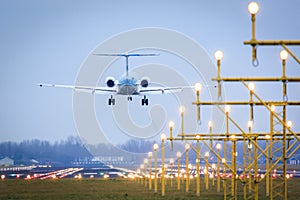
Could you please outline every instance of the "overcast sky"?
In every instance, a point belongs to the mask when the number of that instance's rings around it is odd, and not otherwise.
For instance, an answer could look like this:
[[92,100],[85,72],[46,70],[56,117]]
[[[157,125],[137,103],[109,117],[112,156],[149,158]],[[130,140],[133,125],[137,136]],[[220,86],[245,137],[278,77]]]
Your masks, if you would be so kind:
[[[253,67],[251,63],[251,47],[243,45],[243,40],[249,40],[251,36],[251,25],[250,16],[247,10],[247,6],[250,1],[233,0],[227,1],[218,0],[194,1],[164,0],[141,1],[91,0],[87,1],[59,0],[2,0],[0,4],[0,89],[1,93],[0,104],[0,141],[21,141],[25,139],[43,139],[53,141],[77,135],[76,125],[73,120],[72,101],[72,90],[40,88],[36,85],[41,82],[46,83],[74,84],[80,67],[92,50],[104,41],[117,34],[137,28],[153,27],[164,28],[177,31],[193,39],[205,49],[212,59],[214,51],[221,49],[225,55],[222,65],[222,75],[227,77],[272,76],[281,76],[281,62],[279,58],[280,47],[258,47],[259,67]],[[300,33],[300,0],[274,0],[272,1],[258,1],[261,7],[257,17],[257,39],[299,39]],[[261,90],[257,85],[257,92],[266,100],[281,100],[281,84],[261,84]],[[291,57],[287,63],[287,75],[300,77],[300,67]],[[288,118],[294,121],[294,130],[299,132],[300,128],[299,116],[300,108],[288,109]],[[237,100],[242,89],[241,85],[236,88],[232,84],[228,84],[226,96],[231,100]],[[293,83],[288,88],[290,100],[300,100],[300,84]],[[247,123],[248,112],[242,113],[236,109],[236,117],[241,119],[240,115],[246,116],[241,123]],[[300,56],[299,46],[292,49],[296,55]],[[268,128],[257,122],[257,130]],[[96,108],[101,110],[102,102],[98,103]],[[112,122],[111,129],[117,131]],[[108,107],[105,99],[103,106]],[[119,77],[118,73],[111,76]],[[175,110],[178,105],[174,104]]]

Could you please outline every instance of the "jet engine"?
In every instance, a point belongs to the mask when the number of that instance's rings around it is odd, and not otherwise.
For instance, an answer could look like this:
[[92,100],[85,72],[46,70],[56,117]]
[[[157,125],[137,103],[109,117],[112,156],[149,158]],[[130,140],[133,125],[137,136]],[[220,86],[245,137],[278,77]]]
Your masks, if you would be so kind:
[[144,77],[142,78],[140,83],[142,87],[148,87],[149,83],[150,85],[150,79],[148,77]]
[[108,87],[114,87],[115,85],[115,79],[112,77],[107,77],[106,79],[106,83]]

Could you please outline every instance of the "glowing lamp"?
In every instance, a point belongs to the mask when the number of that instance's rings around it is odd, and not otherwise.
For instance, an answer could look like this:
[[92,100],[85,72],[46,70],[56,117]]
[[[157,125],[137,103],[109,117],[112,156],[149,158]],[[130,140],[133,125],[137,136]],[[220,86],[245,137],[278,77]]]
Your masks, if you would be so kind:
[[181,156],[181,152],[177,152],[176,155],[179,159]]
[[248,145],[248,149],[252,149],[252,144],[250,142]]
[[221,146],[220,142],[219,144],[218,142],[216,146],[217,150],[220,150],[222,146]]
[[237,137],[233,134],[229,137],[233,140],[237,139],[235,138]]
[[225,113],[229,113],[230,111],[230,107],[231,106],[227,105],[225,107]]
[[275,105],[271,105],[270,110],[271,108],[272,113],[273,112],[276,110],[276,106]]
[[171,165],[174,164],[174,159],[172,158],[171,157],[170,162]]
[[200,92],[202,89],[202,84],[200,83],[196,83],[194,87],[195,90]]
[[250,91],[254,91],[255,87],[255,84],[251,82],[251,83],[248,84],[248,88]]
[[162,141],[166,139],[167,138],[166,134],[162,133],[161,135],[161,139]]
[[248,9],[249,13],[254,15],[258,13],[259,11],[259,7],[258,3],[254,2],[252,2],[248,4]]
[[288,128],[291,128],[292,126],[292,121],[287,121],[287,124],[286,124]]
[[185,111],[185,110],[184,106],[181,106],[179,110],[181,114],[182,112],[182,115]]
[[175,122],[171,121],[169,123],[169,128],[173,128],[174,127],[174,123]]
[[247,126],[248,124],[248,128],[252,128],[253,126],[253,121],[249,120],[251,121],[248,121]]
[[185,148],[187,151],[190,147],[190,145],[189,144],[185,144]]
[[287,60],[288,56],[288,52],[286,50],[282,50],[280,53],[280,58],[283,60]]
[[205,152],[205,157],[209,157],[209,152]]
[[211,121],[208,122],[208,127],[211,128],[213,127],[213,122]]
[[219,61],[223,59],[224,55],[222,51],[218,50],[214,53],[214,55],[215,59]]

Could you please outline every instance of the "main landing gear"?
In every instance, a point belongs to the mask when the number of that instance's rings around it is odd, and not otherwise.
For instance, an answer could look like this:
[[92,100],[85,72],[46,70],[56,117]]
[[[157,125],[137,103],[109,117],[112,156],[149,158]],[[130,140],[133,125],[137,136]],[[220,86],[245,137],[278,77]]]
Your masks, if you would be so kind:
[[144,105],[148,106],[148,100],[144,94],[144,98],[142,99],[141,100],[141,105],[144,106]]
[[108,105],[115,105],[115,100],[112,95],[111,96],[108,100]]
[[[141,105],[144,106],[148,106],[148,104],[149,100],[147,98],[145,94],[142,100],[141,98]],[[108,105],[110,106],[114,106],[115,104],[115,98],[113,98],[112,94],[111,96],[108,100]],[[132,99],[132,96],[128,96],[128,101],[132,101],[133,97]]]

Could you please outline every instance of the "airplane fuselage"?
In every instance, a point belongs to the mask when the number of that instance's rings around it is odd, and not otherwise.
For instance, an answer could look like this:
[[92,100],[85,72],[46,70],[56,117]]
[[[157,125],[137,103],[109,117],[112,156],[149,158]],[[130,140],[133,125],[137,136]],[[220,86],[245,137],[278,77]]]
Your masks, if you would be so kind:
[[136,80],[128,78],[127,78],[120,80],[118,84],[116,85],[117,89],[117,94],[122,95],[129,95],[127,96],[134,95],[138,95],[139,93],[139,85],[138,85]]

